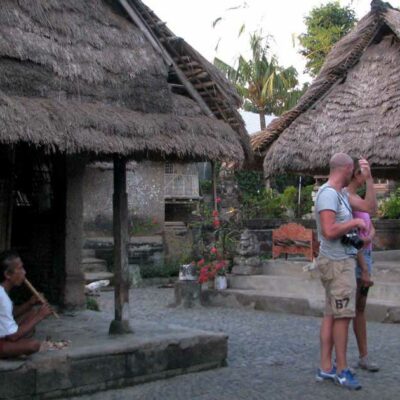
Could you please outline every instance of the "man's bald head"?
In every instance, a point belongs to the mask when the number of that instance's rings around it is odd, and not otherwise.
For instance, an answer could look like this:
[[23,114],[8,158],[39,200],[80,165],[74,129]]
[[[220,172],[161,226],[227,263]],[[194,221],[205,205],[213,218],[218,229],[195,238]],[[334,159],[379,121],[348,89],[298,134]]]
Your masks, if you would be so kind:
[[331,157],[329,165],[330,165],[330,171],[334,171],[338,168],[345,167],[350,165],[353,166],[354,164],[353,160],[348,154],[344,153],[336,153]]

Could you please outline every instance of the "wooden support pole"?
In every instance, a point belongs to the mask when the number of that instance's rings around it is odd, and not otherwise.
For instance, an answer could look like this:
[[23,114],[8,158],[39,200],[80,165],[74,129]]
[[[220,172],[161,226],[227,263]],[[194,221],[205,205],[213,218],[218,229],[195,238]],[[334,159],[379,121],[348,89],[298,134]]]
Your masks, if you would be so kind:
[[114,183],[113,206],[114,253],[115,302],[115,318],[111,323],[109,331],[110,334],[121,334],[132,333],[132,329],[129,325],[129,277],[128,254],[128,208],[126,188],[126,159],[116,156],[114,158]]
[[69,155],[65,157],[64,183],[64,188],[61,214],[64,219],[64,235],[61,252],[64,261],[65,283],[62,302],[66,309],[81,309],[85,308],[86,302],[84,287],[85,281],[81,265],[83,238],[83,177],[87,160],[85,155]]
[[217,177],[216,162],[214,161],[212,161],[212,184],[213,196],[213,200],[214,210],[217,210]]
[[210,110],[206,103],[196,90],[176,63],[160,43],[158,38],[154,36],[149,30],[141,18],[131,6],[127,0],[118,0],[122,6],[139,29],[145,36],[149,41],[155,50],[160,53],[167,65],[172,65],[179,79],[186,89],[192,98],[198,103],[200,107],[206,114],[208,117],[215,118],[214,114]]

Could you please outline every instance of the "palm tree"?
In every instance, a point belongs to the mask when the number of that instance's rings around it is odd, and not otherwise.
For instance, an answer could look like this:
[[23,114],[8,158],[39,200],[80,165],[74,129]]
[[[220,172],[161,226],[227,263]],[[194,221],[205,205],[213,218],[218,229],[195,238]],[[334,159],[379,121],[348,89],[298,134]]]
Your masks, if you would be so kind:
[[284,68],[279,65],[275,56],[269,57],[269,50],[268,37],[262,37],[261,32],[250,34],[250,45],[252,56],[250,60],[246,60],[243,56],[239,57],[237,70],[216,57],[214,60],[214,65],[224,72],[228,79],[235,84],[237,90],[243,99],[245,109],[259,113],[261,129],[265,129],[266,125],[265,120],[265,114],[272,114],[279,115],[293,106],[301,95],[301,91],[295,88],[298,84],[297,73],[295,67]]

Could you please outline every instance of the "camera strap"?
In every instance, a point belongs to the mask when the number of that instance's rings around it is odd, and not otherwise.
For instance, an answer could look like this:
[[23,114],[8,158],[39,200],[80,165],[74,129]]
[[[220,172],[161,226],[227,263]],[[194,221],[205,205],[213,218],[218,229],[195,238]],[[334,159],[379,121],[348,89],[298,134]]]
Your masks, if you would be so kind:
[[351,215],[353,214],[352,210],[349,206],[348,202],[345,199],[336,189],[331,186],[327,185],[318,193],[318,197],[316,199],[316,203],[318,200],[319,196],[325,189],[329,188],[335,191],[338,198],[340,204],[343,204],[350,213]]

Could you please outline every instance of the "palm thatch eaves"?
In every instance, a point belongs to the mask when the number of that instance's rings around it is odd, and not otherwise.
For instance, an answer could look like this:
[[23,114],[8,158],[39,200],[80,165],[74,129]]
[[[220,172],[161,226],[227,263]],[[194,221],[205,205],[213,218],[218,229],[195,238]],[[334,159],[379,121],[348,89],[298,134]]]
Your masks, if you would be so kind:
[[51,151],[56,150],[68,153],[86,152],[101,155],[123,154],[130,157],[163,158],[167,157],[194,160],[206,160],[229,159],[241,162],[245,156],[244,139],[226,123],[206,115],[190,98],[172,93],[168,81],[168,66],[148,42],[142,32],[130,20],[117,0],[71,0],[67,2],[59,0],[3,0],[0,14],[0,143],[9,144],[25,143]]

